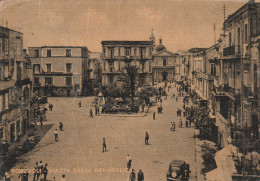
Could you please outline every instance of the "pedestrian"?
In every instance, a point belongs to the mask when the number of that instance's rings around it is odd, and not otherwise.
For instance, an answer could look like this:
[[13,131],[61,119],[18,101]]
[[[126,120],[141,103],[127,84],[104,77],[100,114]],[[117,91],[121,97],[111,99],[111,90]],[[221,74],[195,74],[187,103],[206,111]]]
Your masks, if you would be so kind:
[[95,115],[97,115],[97,106],[95,106]]
[[80,100],[78,104],[79,108],[83,105],[81,105],[81,102]]
[[92,117],[93,119],[93,113],[92,109],[90,109],[90,113],[89,117]]
[[48,166],[47,162],[43,168],[42,172],[44,176],[44,181],[46,181],[48,172],[47,166]]
[[51,103],[49,107],[50,109],[51,112],[53,109],[53,105]]
[[132,159],[129,154],[128,154],[126,158],[128,171],[129,171],[131,167]]
[[97,108],[98,114],[100,114],[100,110],[98,105]]
[[135,181],[136,180],[136,176],[135,171],[133,168],[132,171],[130,174],[129,181]]
[[43,164],[41,160],[39,163],[40,174],[44,173],[42,172],[43,170]]
[[182,120],[180,118],[179,125],[180,129],[182,126]]
[[8,171],[6,169],[5,174],[5,181],[10,181],[10,175]]
[[191,127],[191,118],[189,118],[189,127]]
[[176,102],[178,102],[178,97],[176,95]]
[[55,140],[57,143],[58,139],[58,132],[56,128],[54,131]]
[[66,181],[65,176],[65,174],[63,174],[61,180],[59,181]]
[[148,145],[149,137],[148,131],[147,133],[146,131],[145,138],[145,145]]
[[140,169],[138,173],[138,181],[144,181],[144,174],[141,169]]
[[41,115],[40,118],[40,125],[43,126],[43,119]]
[[153,114],[153,120],[155,120],[155,111]]
[[163,107],[161,105],[160,108],[160,114],[162,114]]
[[36,170],[38,171],[36,171],[37,179],[38,180],[39,180],[41,173],[41,168],[39,164]]
[[188,127],[188,120],[186,120],[185,123],[185,127]]
[[160,106],[157,107],[158,113],[159,115],[160,112]]
[[62,122],[59,122],[59,130],[62,131],[62,126],[63,128],[62,123]]
[[29,174],[27,170],[25,170],[24,173],[24,180],[22,181],[28,181],[29,177]]
[[38,169],[38,162],[36,162],[36,165],[34,167],[34,174],[33,181],[35,181],[37,175]]
[[103,152],[108,151],[106,149],[106,145],[105,136],[103,139]]

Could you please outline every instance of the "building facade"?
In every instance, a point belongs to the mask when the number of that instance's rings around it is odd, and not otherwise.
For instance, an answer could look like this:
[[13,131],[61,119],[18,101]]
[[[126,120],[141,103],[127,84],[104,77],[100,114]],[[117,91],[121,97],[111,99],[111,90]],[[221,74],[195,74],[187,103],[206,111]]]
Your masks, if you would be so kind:
[[159,41],[159,45],[157,45],[155,49],[155,53],[153,55],[152,66],[153,78],[153,82],[171,81],[174,79],[175,75],[175,71],[176,63],[175,54],[171,52],[166,50],[162,43],[162,39],[160,37]]
[[88,54],[88,50],[86,47],[64,46],[44,46],[42,47],[29,47],[29,57],[32,64],[33,72],[33,88],[34,92],[40,96],[65,96],[86,95],[86,87],[84,83],[88,81],[89,77],[89,71],[87,67]]
[[102,41],[102,65],[102,86],[108,85],[117,81],[122,74],[121,70],[122,71],[124,67],[132,65],[139,67],[140,83],[141,85],[150,84],[152,83],[152,63],[153,41]]
[[0,139],[2,143],[6,142],[11,143],[15,141],[18,137],[18,133],[22,135],[26,133],[27,130],[30,123],[30,112],[31,84],[30,80],[26,74],[25,57],[23,49],[23,34],[5,27],[0,27]]

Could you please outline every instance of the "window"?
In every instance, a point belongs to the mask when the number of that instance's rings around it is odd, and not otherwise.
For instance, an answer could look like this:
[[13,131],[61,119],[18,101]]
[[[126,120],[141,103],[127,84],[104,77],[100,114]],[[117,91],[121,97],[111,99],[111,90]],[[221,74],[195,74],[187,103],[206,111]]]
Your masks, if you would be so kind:
[[51,73],[51,64],[46,64],[47,69],[47,73]]
[[45,80],[45,85],[47,86],[51,86],[53,84],[53,80],[52,77],[46,77]]
[[130,56],[131,52],[130,48],[126,48],[125,50],[125,54],[126,56]]
[[114,68],[114,63],[109,63],[109,71],[112,72],[113,72]]
[[104,71],[106,71],[106,62],[104,62]]
[[37,58],[39,57],[39,50],[34,50],[34,57]]
[[106,48],[103,48],[103,53],[105,57],[106,52]]
[[211,68],[211,75],[215,76],[216,74],[216,65],[214,64],[210,64]]
[[[236,44],[240,45],[240,28],[238,28],[237,31],[237,39],[238,43]],[[239,49],[239,48],[238,47],[238,49]]]
[[149,55],[152,56],[152,51],[153,51],[151,47],[149,49]]
[[113,48],[109,48],[108,51],[109,55],[107,55],[111,58],[113,58],[114,54],[114,49]]
[[37,73],[36,74],[40,73],[40,64],[34,64],[33,67],[33,73]]
[[143,72],[145,68],[145,63],[143,61],[141,64],[141,71]]
[[66,86],[71,86],[72,84],[72,78],[70,77],[66,77]]
[[232,42],[232,35],[230,31],[229,33],[229,46],[231,46]]
[[248,28],[246,23],[245,25],[245,30],[244,31],[245,33],[244,38],[246,44],[247,42],[248,32]]
[[8,53],[9,49],[8,40],[7,38],[5,41],[5,53]]
[[66,57],[71,57],[71,49],[66,49]]
[[149,72],[153,71],[152,70],[151,65],[151,61],[149,61]]
[[118,69],[120,72],[121,68],[121,63],[122,62],[118,61]]
[[51,57],[51,50],[47,50],[47,57]]
[[34,84],[37,86],[39,86],[39,77],[34,77]]
[[121,56],[120,48],[119,46],[118,52],[118,56]]
[[163,66],[167,66],[167,60],[165,59],[163,59]]
[[138,49],[134,48],[134,56],[137,56],[137,50]]
[[145,57],[145,48],[140,48],[140,57],[143,58]]
[[113,75],[110,75],[109,78],[109,83],[113,83],[114,81],[114,79]]
[[67,63],[66,66],[66,70],[67,74],[69,72],[71,72],[71,63]]

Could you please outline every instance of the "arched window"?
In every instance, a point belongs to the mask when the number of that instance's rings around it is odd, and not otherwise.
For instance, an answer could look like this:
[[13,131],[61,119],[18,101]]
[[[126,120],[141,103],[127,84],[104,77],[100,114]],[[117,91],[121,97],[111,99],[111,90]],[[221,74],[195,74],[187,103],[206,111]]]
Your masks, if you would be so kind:
[[165,59],[163,59],[163,66],[166,66],[167,64],[167,60]]

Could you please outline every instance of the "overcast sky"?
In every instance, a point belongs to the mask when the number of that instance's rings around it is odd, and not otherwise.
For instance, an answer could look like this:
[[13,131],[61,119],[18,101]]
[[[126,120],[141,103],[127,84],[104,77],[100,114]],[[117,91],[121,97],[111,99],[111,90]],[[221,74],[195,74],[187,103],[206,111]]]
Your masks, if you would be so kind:
[[157,44],[160,36],[163,38],[163,43],[169,51],[184,50],[195,47],[210,47],[214,42],[214,37],[213,24],[216,23],[217,37],[220,33],[223,21],[223,5],[226,4],[226,15],[231,14],[247,2],[239,0],[233,1],[205,0],[207,1],[191,0],[5,0],[0,2],[0,22],[4,22],[8,21],[8,25],[12,27],[17,26],[21,27],[24,34],[24,48],[34,46],[55,45],[86,46],[92,51],[101,51],[101,40],[148,40],[152,29],[154,29]]

